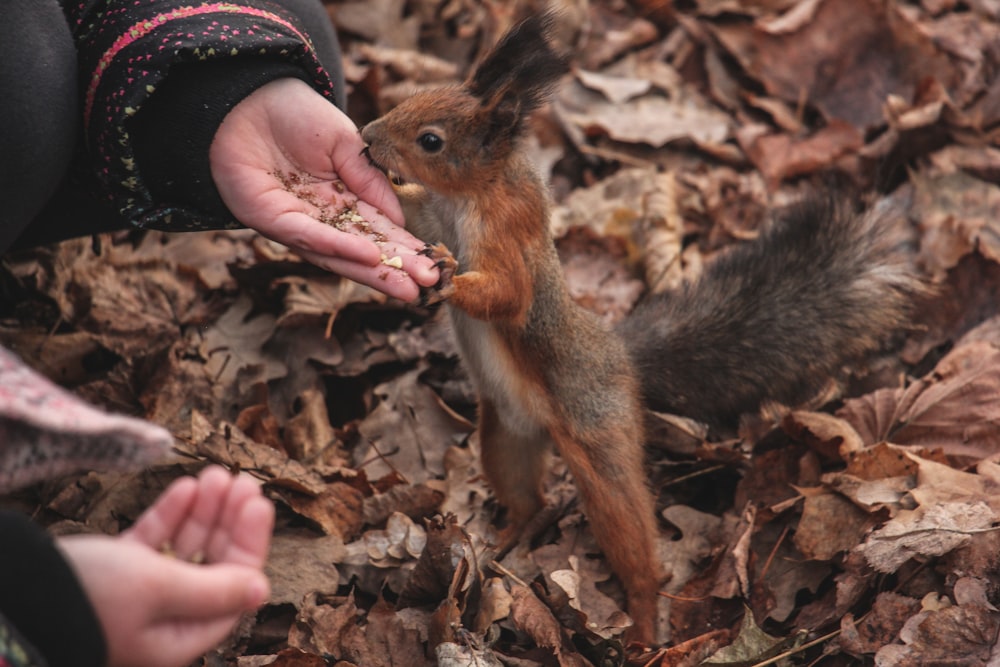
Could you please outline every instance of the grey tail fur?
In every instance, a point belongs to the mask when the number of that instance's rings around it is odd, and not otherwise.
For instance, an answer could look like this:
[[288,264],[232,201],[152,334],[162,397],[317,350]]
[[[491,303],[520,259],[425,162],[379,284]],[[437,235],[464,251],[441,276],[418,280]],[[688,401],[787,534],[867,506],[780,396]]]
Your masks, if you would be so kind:
[[700,280],[669,293],[656,295],[641,303],[620,328],[638,370],[647,404],[654,409],[687,416],[715,425],[734,425],[741,414],[756,411],[766,400],[795,405],[811,398],[842,366],[882,347],[889,336],[907,324],[914,297],[924,290],[904,237],[896,232],[902,213],[886,204],[857,215],[831,199],[807,199],[792,208],[755,241],[739,246],[710,265]]

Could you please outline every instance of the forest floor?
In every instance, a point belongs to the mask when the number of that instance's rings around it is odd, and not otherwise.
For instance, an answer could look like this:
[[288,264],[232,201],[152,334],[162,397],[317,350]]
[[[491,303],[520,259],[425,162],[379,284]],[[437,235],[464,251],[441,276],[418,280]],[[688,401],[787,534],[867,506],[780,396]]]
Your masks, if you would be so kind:
[[[997,0],[831,0],[583,2],[560,1],[560,34],[574,64],[553,101],[533,119],[530,150],[558,202],[552,226],[574,298],[612,323],[628,312],[643,293],[693,279],[718,252],[755,237],[772,212],[808,190],[836,187],[865,204],[887,197],[911,233],[914,260],[934,290],[915,306],[914,326],[884,351],[795,407],[771,406],[728,437],[708,437],[701,424],[650,414],[649,480],[659,499],[661,553],[671,579],[662,590],[659,647],[623,647],[622,593],[596,546],[570,476],[557,459],[546,482],[549,521],[533,540],[494,563],[489,551],[497,508],[479,470],[474,436],[475,393],[460,365],[444,314],[411,307],[312,267],[252,232],[128,233],[67,242],[5,258],[0,268],[0,342],[92,404],[160,423],[175,435],[177,458],[137,474],[91,473],[32,488],[15,499],[54,530],[117,533],[172,479],[215,461],[257,477],[280,511],[270,561],[273,599],[199,665],[261,666],[576,665],[995,665],[1000,663],[1000,251],[1000,10]],[[353,117],[361,125],[415,91],[461,80],[477,57],[536,3],[468,0],[362,0],[326,3],[343,41]]]

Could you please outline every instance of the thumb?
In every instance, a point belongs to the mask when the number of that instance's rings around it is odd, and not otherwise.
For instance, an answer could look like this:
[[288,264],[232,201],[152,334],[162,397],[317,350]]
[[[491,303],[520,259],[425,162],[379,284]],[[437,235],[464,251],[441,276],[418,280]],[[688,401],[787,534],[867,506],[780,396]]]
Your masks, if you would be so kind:
[[160,619],[189,620],[206,620],[235,614],[255,609],[265,602],[270,592],[269,582],[265,575],[256,568],[229,563],[204,565],[197,565],[181,561],[171,561],[162,580],[166,582],[159,610]]

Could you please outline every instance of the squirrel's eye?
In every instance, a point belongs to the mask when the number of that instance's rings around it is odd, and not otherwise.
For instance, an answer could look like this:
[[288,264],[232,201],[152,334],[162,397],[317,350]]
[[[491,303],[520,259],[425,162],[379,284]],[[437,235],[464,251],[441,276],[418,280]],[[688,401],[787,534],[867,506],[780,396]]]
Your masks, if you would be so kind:
[[438,152],[443,148],[444,140],[436,134],[432,132],[425,132],[418,137],[417,142],[423,150],[429,153],[434,153]]

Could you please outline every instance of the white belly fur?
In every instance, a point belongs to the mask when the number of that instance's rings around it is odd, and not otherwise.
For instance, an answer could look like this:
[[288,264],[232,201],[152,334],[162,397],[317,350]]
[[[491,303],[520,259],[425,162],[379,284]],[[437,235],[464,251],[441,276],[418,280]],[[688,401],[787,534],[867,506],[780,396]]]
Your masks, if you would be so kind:
[[449,309],[464,363],[483,397],[492,401],[497,409],[498,417],[509,432],[529,436],[535,435],[546,429],[541,419],[545,411],[543,406],[548,400],[535,387],[519,381],[521,374],[507,370],[516,363],[510,356],[499,337],[490,324],[470,317],[457,309]]

